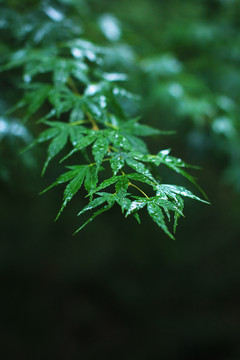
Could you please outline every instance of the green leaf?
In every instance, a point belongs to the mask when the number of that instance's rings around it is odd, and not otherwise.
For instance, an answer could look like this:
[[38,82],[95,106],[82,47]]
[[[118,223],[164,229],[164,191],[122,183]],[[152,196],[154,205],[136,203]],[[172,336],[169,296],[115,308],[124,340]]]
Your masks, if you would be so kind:
[[195,185],[198,190],[202,193],[205,198],[207,198],[207,195],[205,193],[197,183],[194,177],[193,177],[184,170],[174,165],[174,164],[169,163],[165,165],[169,166],[168,167],[180,174],[184,177],[188,179],[189,181]]
[[62,206],[55,220],[57,220],[65,207],[66,207],[67,204],[77,192],[81,187],[88,167],[87,165],[83,165],[79,167],[77,175],[70,182],[67,186],[64,191],[63,202]]
[[71,126],[69,130],[70,139],[73,146],[75,146],[83,137],[83,135],[81,127],[77,126]]
[[116,175],[120,169],[124,166],[124,159],[121,154],[117,154],[113,156],[110,160],[110,164],[113,171],[113,174]]
[[126,161],[128,165],[129,166],[139,173],[147,177],[153,181],[154,182],[156,182],[156,180],[155,180],[150,172],[143,163],[139,162],[135,160],[132,157],[128,156],[130,157],[126,157]]
[[97,139],[93,145],[92,150],[93,155],[97,165],[99,165],[101,164],[104,157],[108,150],[109,141],[108,140],[104,135],[100,135]]
[[96,189],[95,192],[99,191],[115,183],[124,176],[122,175],[120,176],[114,176],[108,179],[107,179],[100,184]]
[[96,165],[91,165],[93,166],[89,166],[86,173],[86,176],[84,184],[85,188],[87,191],[87,192],[91,194],[92,193],[95,191],[96,191],[96,187],[98,180],[98,170]]
[[158,205],[157,205],[153,202],[149,202],[147,206],[147,209],[150,216],[153,220],[155,222],[156,222],[158,226],[162,228],[162,229],[170,238],[174,239],[174,237],[169,231],[165,222],[164,217],[162,211]]
[[88,146],[96,139],[97,135],[97,133],[95,132],[93,132],[89,134],[79,140],[76,145],[76,149],[78,150],[82,150],[82,149],[87,147]]
[[149,185],[153,187],[155,190],[155,187],[158,185],[155,180],[154,182],[151,180],[146,176],[139,173],[133,173],[129,174],[126,174],[128,177],[129,178],[132,180],[138,181]]
[[173,211],[174,213],[174,221],[175,219],[174,225],[177,226],[177,221],[180,216],[184,216],[182,212],[183,208],[182,203],[183,205],[183,201],[180,197],[177,199],[177,203],[170,201],[167,197],[165,198],[160,197],[156,196],[158,197],[152,197],[151,200],[152,201],[161,208],[162,208],[166,215],[169,221],[170,221],[171,217],[170,215],[170,211]]
[[114,204],[114,200],[113,202],[109,204],[104,206],[104,207],[100,209],[91,216],[81,227],[77,229],[73,235],[77,234],[80,230],[93,220],[95,218],[99,215],[111,209]]
[[87,110],[93,118],[101,122],[104,122],[104,109],[99,105],[101,104],[96,103],[94,99],[89,100],[88,97],[86,97],[85,106]]
[[39,124],[42,123],[46,123],[48,119],[49,119],[56,116],[56,112],[55,109],[51,109],[48,113],[39,119],[38,119],[37,123]]
[[44,174],[49,163],[65,146],[67,142],[68,137],[68,133],[64,131],[57,136],[53,139],[48,148],[48,155],[47,160],[46,160],[42,171],[42,175]]
[[53,80],[55,84],[57,86],[62,83],[66,83],[69,77],[71,72],[72,66],[71,61],[70,63],[68,59],[58,59],[58,61],[56,61],[53,71]]
[[139,214],[136,212],[134,213],[133,214],[133,215],[136,219],[139,224],[141,224],[141,222]]
[[[177,228],[178,222],[178,220],[181,215],[177,212],[175,212],[174,217],[174,233],[175,233]],[[178,205],[179,211],[183,212],[184,206],[184,202],[182,198],[180,196],[178,200]]]
[[116,188],[117,198],[118,202],[122,209],[122,213],[127,206],[128,202],[126,198],[128,186],[129,185],[129,181],[127,177],[126,176],[122,176],[117,182],[115,188]]
[[54,187],[65,182],[67,182],[74,178],[81,170],[82,165],[78,165],[76,166],[72,166],[72,170],[66,172],[59,176],[55,182],[41,192],[40,194],[42,194],[44,193],[53,187]]
[[139,198],[139,199],[132,202],[126,214],[126,217],[133,213],[134,212],[135,212],[143,208],[147,203],[147,199],[143,198]]
[[[181,210],[180,211],[179,202],[178,200],[177,204],[172,202],[168,199],[163,198],[159,198],[159,196],[150,198],[154,200],[154,203],[163,208],[167,215],[169,220],[170,220],[170,215],[169,211],[172,211],[176,213],[180,216],[183,216],[183,214]],[[179,198],[182,200],[180,197]]]
[[23,153],[24,152],[35,146],[40,143],[42,143],[51,139],[59,134],[59,130],[56,128],[52,128],[44,131],[39,135],[37,139],[36,139],[32,142],[25,148],[23,149]]
[[124,135],[125,137],[129,142],[131,146],[131,150],[138,151],[144,154],[147,154],[149,151],[145,142],[139,138],[135,136],[128,134],[125,131]]
[[78,213],[78,216],[86,212],[87,211],[91,210],[101,205],[105,202],[107,201],[106,197],[99,197],[93,200]]
[[125,89],[118,86],[115,86],[113,90],[113,94],[117,97],[123,97],[127,99],[136,101],[137,99],[139,102],[140,98],[138,95],[137,95],[125,90]]
[[70,123],[77,122],[83,120],[85,115],[84,114],[82,101],[79,101],[75,106],[71,112],[70,117]]
[[109,138],[113,145],[114,146],[123,150],[126,150],[131,151],[132,149],[132,147],[128,140],[127,140],[125,136],[121,135],[120,133],[116,131],[111,131],[113,132],[109,133]]
[[84,63],[78,60],[79,61],[75,61],[71,73],[75,79],[76,78],[79,81],[84,84],[88,84],[90,80],[89,81],[88,74],[88,66]]
[[175,132],[166,131],[162,131],[158,129],[145,125],[140,124],[137,122],[127,128],[128,131],[133,134],[137,136],[144,136],[163,135],[169,135],[174,133]]
[[74,149],[63,158],[62,158],[60,162],[62,162],[71,156],[76,152],[81,150],[87,147],[88,146],[96,139],[97,135],[95,132],[94,132],[81,138],[80,139],[75,145]]
[[76,101],[76,94],[72,93],[68,87],[63,84],[61,84],[51,90],[49,94],[49,100],[53,106],[55,108],[57,117],[60,117],[61,114],[72,110],[75,105]]
[[35,141],[35,142],[40,143],[47,141],[53,138],[54,136],[55,138],[58,133],[59,135],[59,129],[55,128],[52,128],[48,129],[42,132]]
[[180,195],[180,196],[192,198],[192,199],[197,200],[204,203],[209,204],[209,202],[202,199],[193,194],[192,192],[181,186],[165,184],[160,184],[162,185],[158,185],[157,190],[157,195],[165,194],[176,199],[176,195]]
[[25,113],[24,119],[26,119],[26,120],[32,115],[39,109],[40,109],[44,102],[48,97],[50,91],[52,87],[49,85],[40,84],[36,89],[31,89],[26,95],[23,100],[28,107]]

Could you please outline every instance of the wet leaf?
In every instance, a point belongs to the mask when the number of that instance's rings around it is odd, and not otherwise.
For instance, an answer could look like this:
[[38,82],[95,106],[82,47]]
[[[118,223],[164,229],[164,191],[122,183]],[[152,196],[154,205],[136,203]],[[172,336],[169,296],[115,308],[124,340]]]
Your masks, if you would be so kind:
[[103,135],[99,136],[98,137],[94,144],[93,143],[92,151],[94,158],[98,166],[99,165],[100,165],[105,155],[108,151],[108,147],[109,143],[108,139]]
[[155,180],[150,172],[143,163],[139,162],[135,160],[132,157],[128,156],[130,157],[126,157],[126,161],[128,165],[129,166],[136,171],[141,174],[145,176],[154,182],[155,182]]
[[128,134],[125,133],[125,138],[127,139],[131,146],[132,150],[140,152],[144,154],[147,154],[149,151],[145,142],[141,139],[135,136]]
[[[138,64],[134,64],[134,51],[121,44],[109,45],[105,48],[80,38],[82,31],[74,19],[68,19],[68,11],[61,11],[45,4],[39,17],[37,7],[32,18],[21,11],[17,16],[16,25],[11,29],[5,26],[5,19],[1,24],[6,34],[9,32],[13,45],[10,41],[2,47],[9,55],[3,56],[0,71],[19,67],[16,73],[23,74],[20,94],[24,95],[9,112],[15,112],[24,119],[40,116],[41,126],[47,126],[30,146],[48,141],[47,158],[43,168],[44,173],[50,161],[56,157],[65,147],[68,140],[69,153],[63,155],[63,161],[79,151],[81,156],[75,157],[81,163],[71,166],[41,193],[66,182],[62,205],[57,218],[76,193],[84,186],[84,196],[89,199],[89,204],[82,209],[79,214],[98,209],[76,232],[80,230],[97,216],[110,209],[116,202],[127,216],[132,215],[140,222],[138,211],[147,206],[149,215],[167,235],[173,238],[165,222],[174,218],[174,232],[179,218],[183,214],[184,201],[186,197],[205,202],[183,187],[159,183],[162,169],[161,165],[165,165],[173,172],[182,175],[199,188],[194,177],[185,170],[190,166],[180,159],[170,156],[170,149],[160,150],[156,155],[151,155],[146,144],[141,137],[148,136],[165,135],[170,133],[139,123],[140,117],[132,118],[131,114],[135,114],[138,109],[135,102],[140,98],[126,89],[133,88],[130,84],[126,87],[115,82],[128,80],[126,74],[115,72],[114,66],[118,66],[121,72],[129,64],[129,73],[137,71],[136,65],[140,66],[146,74],[155,67],[154,76],[165,76],[166,70],[176,68],[176,60],[171,56],[167,59],[142,61]],[[170,95],[173,105],[182,109],[183,114],[194,113],[194,118],[198,117],[210,119],[213,115],[209,114],[209,109],[215,110],[208,100],[199,101],[191,97],[190,109],[186,109],[187,90],[172,79],[164,79],[163,83],[153,78],[153,87],[157,97],[162,87]],[[219,106],[222,112],[230,108],[229,101],[223,100]],[[150,186],[148,196],[141,188],[142,184]],[[105,17],[109,24],[116,27],[110,16]],[[112,186],[113,193],[99,191]],[[172,76],[180,71],[166,71]],[[156,192],[156,196],[148,197],[149,193]],[[117,39],[112,39],[109,32],[107,37],[112,41]],[[135,192],[146,196],[135,196]],[[198,110],[199,103],[204,110]],[[15,52],[16,47],[23,48]],[[98,185],[98,176],[101,181]]]
[[118,132],[115,131],[109,134],[109,138],[113,145],[113,146],[118,148],[122,150],[126,150],[128,151],[132,150],[132,147],[128,140],[123,135]]
[[90,134],[83,137],[79,139],[79,140],[75,145],[75,146],[65,157],[61,159],[61,163],[62,162],[74,154],[74,153],[83,149],[90,145],[96,138],[97,137],[96,133],[90,133]]
[[78,101],[77,103],[71,112],[70,117],[70,122],[72,123],[80,121],[84,119],[85,114],[84,114],[82,101]]
[[79,228],[75,231],[74,235],[76,234],[84,227],[88,224],[95,218],[104,212],[105,212],[111,209],[114,204],[114,202],[109,204],[104,206],[104,207],[100,209],[96,212]]
[[132,174],[127,174],[128,178],[132,180],[139,181],[143,183],[147,184],[153,187],[154,188],[155,188],[157,184],[155,180],[154,182],[151,180],[146,176],[139,173],[130,173]]
[[65,146],[67,142],[68,137],[68,133],[64,132],[61,132],[60,134],[53,139],[48,148],[48,156],[43,168],[42,172],[42,176],[44,174],[49,163]]
[[113,171],[113,173],[115,176],[118,172],[118,171],[122,169],[124,165],[124,159],[121,154],[117,154],[113,156],[110,160],[110,164]]
[[80,142],[80,141],[83,137],[84,136],[82,130],[79,126],[71,126],[69,130],[70,139],[73,146],[74,146],[78,143]]
[[[180,219],[181,214],[179,214],[179,212],[175,212],[174,217],[174,232],[175,234],[177,228],[179,217]],[[184,202],[182,198],[179,198],[178,201],[178,208],[180,212],[184,212],[183,211],[184,207]]]
[[96,165],[91,165],[93,166],[89,166],[86,173],[86,176],[84,184],[85,188],[89,194],[90,194],[96,190],[96,188],[98,180],[98,170]]
[[163,131],[151,127],[146,125],[140,124],[137,121],[130,126],[125,128],[126,129],[131,133],[134,135],[139,136],[145,136],[162,135],[167,135],[171,134],[171,132]]
[[66,172],[59,176],[55,182],[41,192],[41,194],[45,193],[47,191],[53,187],[54,187],[65,182],[67,182],[74,178],[81,170],[82,165],[76,165],[71,167],[72,170]]
[[141,224],[141,222],[139,214],[136,212],[134,213],[133,214],[133,215],[139,224]]
[[101,190],[115,183],[124,176],[114,176],[112,177],[108,179],[107,179],[100,184],[95,191],[96,192]]
[[198,197],[192,193],[192,192],[181,186],[164,184],[162,184],[157,187],[158,193],[159,194],[165,194],[175,199],[177,199],[177,197],[175,196],[179,195],[184,197],[188,197],[199,201],[204,203],[209,204],[209,202]]
[[67,186],[64,191],[63,202],[62,206],[56,218],[56,220],[58,219],[63,210],[66,206],[67,204],[78,191],[81,187],[88,167],[87,165],[81,165],[83,166],[79,167],[77,175],[70,182]]
[[99,197],[93,200],[78,213],[78,216],[86,212],[87,211],[91,210],[101,205],[108,200],[104,197]]
[[127,206],[128,204],[128,199],[126,199],[127,191],[129,183],[129,181],[127,177],[126,176],[122,176],[117,182],[115,187],[116,191],[117,194],[116,194],[118,202],[122,209],[122,213]]
[[27,109],[25,113],[24,119],[27,119],[32,115],[39,109],[40,109],[43,104],[48,97],[51,87],[50,85],[41,85],[36,89],[26,94],[26,96],[25,101],[28,105]]
[[139,198],[139,199],[132,202],[126,214],[126,217],[133,213],[134,212],[135,212],[143,208],[147,203],[147,199],[141,198]]
[[147,206],[147,209],[150,216],[153,220],[155,222],[156,222],[158,226],[162,228],[162,229],[170,238],[174,239],[174,237],[170,232],[168,229],[164,219],[164,216],[160,207],[153,202],[149,202]]

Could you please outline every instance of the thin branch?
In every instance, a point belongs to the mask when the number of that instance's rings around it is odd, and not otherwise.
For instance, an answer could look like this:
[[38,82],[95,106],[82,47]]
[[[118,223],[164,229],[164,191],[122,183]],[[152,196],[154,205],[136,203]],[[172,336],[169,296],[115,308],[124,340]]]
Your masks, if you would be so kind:
[[89,120],[92,125],[92,130],[94,130],[98,131],[99,129],[99,128],[96,122],[93,118],[89,112],[86,112],[86,114]]
[[128,185],[129,186],[133,186],[134,187],[142,193],[145,197],[149,199],[149,198],[144,191],[139,188],[139,187],[134,184],[133,185],[130,181]]

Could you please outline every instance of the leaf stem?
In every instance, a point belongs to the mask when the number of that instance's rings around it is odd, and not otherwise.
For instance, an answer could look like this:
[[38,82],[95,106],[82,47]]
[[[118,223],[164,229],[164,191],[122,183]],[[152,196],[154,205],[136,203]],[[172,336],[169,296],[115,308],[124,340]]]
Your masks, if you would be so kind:
[[114,147],[110,145],[109,144],[109,149],[111,149],[116,152],[119,152],[119,150]]
[[69,86],[73,91],[76,95],[81,96],[81,95],[78,90],[74,81],[70,76],[67,81],[67,82]]
[[89,112],[86,112],[86,114],[89,120],[92,125],[92,130],[94,130],[98,131],[99,129],[99,128],[96,122],[93,118]]
[[[109,161],[110,161],[111,158],[105,158],[107,159],[103,159],[102,162]],[[94,163],[91,163],[87,166],[93,166],[97,164],[96,162],[92,162]]]
[[130,182],[129,181],[128,186],[132,186],[139,190],[145,197],[149,199],[149,198],[144,191],[139,188],[139,187],[134,184]]
[[81,120],[77,121],[74,122],[70,123],[69,122],[69,126],[73,126],[82,124],[87,123],[89,123],[89,120]]
[[111,124],[112,123],[105,122],[104,124],[107,126],[112,128],[116,130],[120,130],[119,129],[118,127]]

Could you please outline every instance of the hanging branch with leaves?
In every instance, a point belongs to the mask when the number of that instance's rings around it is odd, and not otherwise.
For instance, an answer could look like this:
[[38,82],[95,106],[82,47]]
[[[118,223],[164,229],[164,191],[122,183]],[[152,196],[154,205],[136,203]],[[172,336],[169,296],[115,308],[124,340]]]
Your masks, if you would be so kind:
[[29,46],[14,53],[5,65],[0,69],[4,71],[19,67],[23,68],[24,90],[24,96],[11,111],[24,108],[24,121],[48,108],[48,112],[37,121],[47,127],[29,147],[48,141],[47,156],[42,172],[44,174],[50,162],[58,155],[62,155],[60,162],[77,161],[74,165],[65,165],[65,171],[43,193],[56,186],[65,183],[62,205],[56,219],[58,218],[66,206],[83,186],[86,191],[86,196],[89,200],[88,204],[79,211],[78,216],[90,211],[94,213],[77,229],[76,233],[97,216],[111,209],[115,204],[119,205],[124,216],[134,216],[140,224],[139,211],[145,207],[150,217],[170,238],[174,238],[167,224],[173,214],[174,221],[173,230],[176,231],[178,220],[183,215],[184,197],[206,202],[181,186],[165,184],[160,180],[159,167],[163,165],[180,174],[198,187],[194,178],[184,169],[191,167],[181,160],[170,155],[170,150],[161,150],[155,155],[150,154],[146,144],[141,138],[147,136],[165,135],[166,133],[139,122],[140,118],[129,118],[123,105],[125,98],[131,103],[136,100],[137,96],[126,90],[122,84],[126,79],[126,74],[106,72],[104,58],[108,53],[107,49],[96,45],[86,40],[77,38],[72,40],[59,43],[46,47],[33,48]]

